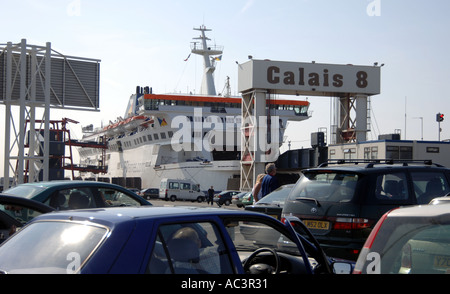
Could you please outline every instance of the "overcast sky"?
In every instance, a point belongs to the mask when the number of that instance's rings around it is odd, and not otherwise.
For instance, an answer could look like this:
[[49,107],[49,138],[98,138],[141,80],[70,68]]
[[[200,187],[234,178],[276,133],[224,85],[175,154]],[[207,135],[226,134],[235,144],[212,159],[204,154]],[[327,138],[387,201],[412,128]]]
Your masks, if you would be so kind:
[[[423,120],[423,139],[438,140],[438,125],[435,119],[438,112],[448,114],[441,126],[441,139],[450,139],[450,102],[446,88],[450,81],[449,37],[450,21],[450,0],[279,0],[230,0],[226,1],[208,0],[125,1],[97,0],[0,0],[0,45],[8,42],[19,43],[24,37],[29,44],[40,45],[51,42],[52,48],[63,54],[97,59],[101,59],[100,98],[101,112],[52,112],[51,119],[66,117],[78,120],[82,123],[73,127],[78,133],[81,125],[106,123],[124,114],[128,99],[138,85],[151,86],[156,93],[199,91],[202,77],[202,59],[193,55],[188,62],[183,61],[190,52],[190,41],[199,34],[192,28],[204,25],[213,30],[208,35],[216,45],[224,45],[224,53],[215,73],[217,91],[222,92],[226,77],[230,76],[232,93],[237,95],[237,61],[243,64],[251,54],[255,59],[342,64],[371,65],[375,62],[386,64],[381,71],[381,94],[372,97],[372,138],[401,129],[403,139],[421,139],[421,124]],[[292,143],[291,148],[309,147],[310,134],[322,127],[330,128],[330,97],[307,97],[311,104],[312,118],[289,129],[286,134]],[[4,106],[0,106],[0,122],[4,121]]]

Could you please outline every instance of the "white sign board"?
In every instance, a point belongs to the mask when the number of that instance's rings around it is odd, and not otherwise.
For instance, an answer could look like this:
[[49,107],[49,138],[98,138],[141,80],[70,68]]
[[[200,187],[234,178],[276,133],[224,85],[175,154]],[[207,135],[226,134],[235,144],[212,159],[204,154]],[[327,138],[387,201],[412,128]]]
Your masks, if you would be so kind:
[[238,89],[241,93],[246,92],[252,89],[270,89],[272,93],[295,95],[334,96],[339,96],[344,93],[356,94],[375,95],[380,93],[380,66],[366,66],[344,65],[309,63],[288,62],[265,60],[251,60],[247,62],[239,65],[238,74]]

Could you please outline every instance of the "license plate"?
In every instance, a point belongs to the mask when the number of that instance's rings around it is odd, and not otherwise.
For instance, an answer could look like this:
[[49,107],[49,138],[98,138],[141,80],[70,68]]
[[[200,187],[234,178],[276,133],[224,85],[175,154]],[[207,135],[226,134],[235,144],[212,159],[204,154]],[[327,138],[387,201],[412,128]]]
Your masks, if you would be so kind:
[[434,267],[437,268],[450,268],[450,257],[448,256],[440,256],[438,255],[434,257]]
[[271,217],[278,219],[278,215],[274,215],[270,214]]
[[308,220],[303,220],[304,224],[310,229],[324,230],[328,230],[329,228],[329,222],[324,221]]

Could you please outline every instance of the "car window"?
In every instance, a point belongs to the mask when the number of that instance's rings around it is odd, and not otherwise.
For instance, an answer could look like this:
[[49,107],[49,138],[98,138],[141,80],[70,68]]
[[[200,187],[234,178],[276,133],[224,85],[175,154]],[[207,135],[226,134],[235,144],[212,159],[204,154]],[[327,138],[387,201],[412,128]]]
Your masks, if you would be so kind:
[[27,198],[31,199],[32,198],[46,189],[46,188],[41,186],[23,185],[18,185],[18,186],[11,188],[7,190],[3,191],[3,193],[10,195],[18,196]]
[[359,178],[359,174],[350,173],[322,172],[315,172],[313,173],[307,173],[303,174],[298,183],[290,193],[289,197],[292,201],[299,197],[312,198],[321,201],[341,202],[350,201],[353,197],[355,193],[355,188]]
[[402,172],[397,173],[392,173],[382,174],[377,176],[376,181],[375,195],[376,199],[383,201],[387,201],[408,200],[409,196],[407,185],[406,174]]
[[280,187],[264,197],[256,203],[261,204],[265,204],[263,203],[272,204],[276,204],[283,205],[287,197],[292,189],[291,187],[282,186]]
[[118,190],[111,188],[98,188],[98,192],[102,200],[105,204],[105,206],[139,206],[141,205],[138,201],[127,194]]
[[190,184],[188,183],[181,183],[181,189],[184,190],[190,190]]
[[444,196],[450,192],[449,185],[444,174],[440,172],[425,172],[413,171],[411,173],[413,184],[414,193],[418,204],[428,204],[432,199],[437,197]]
[[95,199],[91,189],[86,187],[76,187],[78,188],[62,189],[64,190],[55,191],[44,203],[58,210],[78,209],[89,208],[93,208],[97,207]]
[[229,274],[233,273],[229,256],[223,241],[214,224],[207,222],[201,222],[197,223],[190,223],[163,225],[158,229],[158,233],[156,241],[153,245],[152,253],[147,272],[159,274]]
[[36,222],[31,224],[34,229],[21,230],[12,238],[3,243],[0,253],[0,258],[2,262],[0,266],[0,271],[8,273],[58,273],[62,274],[69,273],[75,273],[81,268],[83,264],[107,234],[108,230],[102,227],[89,225],[84,223],[64,222]]
[[0,204],[0,211],[2,211],[18,221],[23,224],[27,223],[28,222],[35,217],[39,216],[41,213],[30,208],[28,208],[17,205]]
[[[374,242],[371,251],[381,257],[378,264],[379,268],[381,274],[425,274],[440,273],[444,274],[450,271],[450,238],[450,225],[446,224],[441,224],[434,219],[430,218],[416,218],[397,218],[387,219],[383,225]],[[366,270],[370,263],[369,260],[363,268]]]

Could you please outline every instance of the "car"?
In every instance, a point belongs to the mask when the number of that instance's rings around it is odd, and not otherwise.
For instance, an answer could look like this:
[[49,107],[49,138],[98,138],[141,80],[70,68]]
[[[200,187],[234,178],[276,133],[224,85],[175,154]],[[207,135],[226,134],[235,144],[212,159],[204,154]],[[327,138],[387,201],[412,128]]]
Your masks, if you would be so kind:
[[8,195],[28,198],[45,204],[52,207],[57,210],[61,210],[87,208],[93,208],[115,206],[134,206],[151,205],[151,203],[127,189],[115,184],[101,182],[74,180],[76,181],[66,180],[59,181],[37,182],[21,184],[2,192],[4,195]]
[[[319,245],[298,218],[288,216],[284,223],[263,214],[241,210],[179,206],[166,207],[144,206],[146,207],[87,209],[69,211],[59,211],[38,216],[0,246],[0,272],[4,273],[111,274],[121,273],[134,274],[241,274],[245,273],[260,274],[273,273],[310,274],[333,273],[335,268],[347,266],[346,272],[351,272],[351,264],[331,259],[324,254]],[[254,230],[269,231],[278,238],[270,244],[259,243],[249,235],[242,236],[250,227]],[[293,227],[301,228],[304,235],[296,233]]]
[[141,191],[137,188],[125,188],[128,190],[134,193],[140,195],[138,193]]
[[310,229],[329,256],[338,257],[355,261],[365,241],[376,223],[384,213],[396,207],[429,203],[430,199],[447,194],[450,190],[450,169],[429,161],[359,160],[334,160],[322,164],[318,167],[303,170],[302,174],[287,199],[283,208],[283,215],[293,215],[299,217]]
[[200,190],[200,185],[196,183],[189,179],[175,179],[163,178],[160,183],[159,198],[162,199],[169,200],[173,202],[177,200],[186,200],[202,202],[206,200],[205,193]]
[[233,204],[240,208],[244,207],[243,203],[242,202],[243,197],[252,192],[241,192],[241,193],[233,195],[232,198],[232,204]]
[[151,199],[158,199],[159,197],[159,189],[157,188],[147,188],[142,190],[137,194],[144,198],[148,200]]
[[232,198],[233,196],[238,194],[242,192],[239,191],[231,190],[226,190],[214,195],[214,202],[216,202],[219,206],[224,205],[229,206],[232,202]]
[[252,192],[246,195],[242,198],[242,203],[245,207],[246,206],[254,204],[254,201]]
[[288,185],[283,185],[278,188],[265,196],[254,204],[249,206],[245,206],[245,210],[260,212],[267,214],[277,219],[281,219],[282,210],[286,199],[294,186],[294,184],[286,184]]
[[450,270],[450,203],[439,205],[425,205],[405,207],[392,210],[386,213],[378,222],[366,241],[362,251],[357,260],[353,274],[369,274],[373,273],[388,274],[447,274]]

